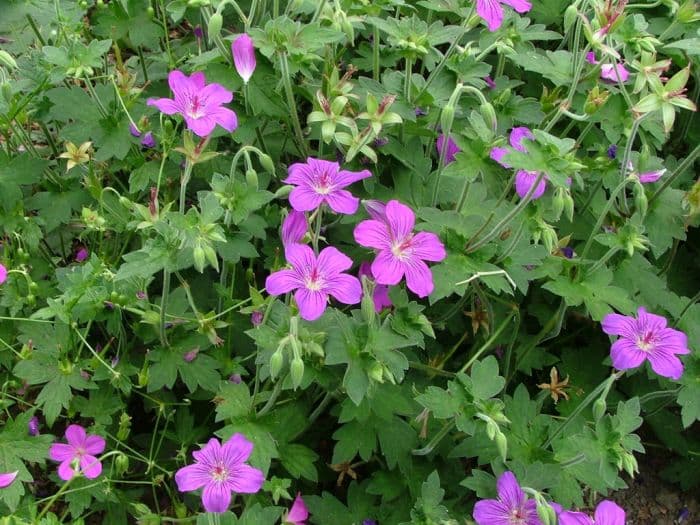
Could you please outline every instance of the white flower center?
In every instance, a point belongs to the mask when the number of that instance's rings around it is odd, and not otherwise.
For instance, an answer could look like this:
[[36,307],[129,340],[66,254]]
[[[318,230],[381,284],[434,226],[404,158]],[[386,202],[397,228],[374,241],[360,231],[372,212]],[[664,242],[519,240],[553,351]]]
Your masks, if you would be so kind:
[[324,285],[324,280],[319,274],[318,270],[314,267],[309,274],[305,276],[304,281],[305,286],[308,290],[316,292],[320,291]]
[[200,101],[199,97],[195,95],[189,102],[189,106],[187,112],[187,113],[190,118],[197,119],[201,118],[205,114],[204,110],[205,104]]
[[318,176],[313,187],[315,191],[319,194],[324,195],[331,193],[333,186],[333,179],[330,173],[324,170]]
[[644,334],[644,335],[637,337],[636,342],[637,347],[644,352],[648,352],[652,351],[655,347],[655,338],[653,332],[649,331]]
[[222,463],[219,463],[212,469],[210,473],[212,480],[218,482],[225,481],[228,477],[228,471]]
[[403,261],[411,257],[412,251],[412,237],[410,235],[402,239],[393,240],[391,246],[391,251],[394,256],[398,259]]

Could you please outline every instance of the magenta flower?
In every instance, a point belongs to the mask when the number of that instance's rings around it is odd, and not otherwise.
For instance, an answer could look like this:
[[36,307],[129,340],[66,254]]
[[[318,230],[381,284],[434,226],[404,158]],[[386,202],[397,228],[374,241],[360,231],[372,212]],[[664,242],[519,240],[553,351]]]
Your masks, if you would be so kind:
[[[630,73],[621,62],[617,64],[602,64],[601,67],[600,78],[608,82],[617,83],[618,81],[618,74],[619,76],[619,80],[623,83],[628,81]],[[585,56],[586,61],[593,65],[597,65],[599,62],[597,61],[595,53],[591,51],[587,53],[586,58]]]
[[133,122],[129,124],[129,131],[132,136],[137,138],[141,136],[141,133],[137,126],[133,123]]
[[28,431],[29,435],[34,436],[40,435],[39,434],[39,421],[37,417],[33,415],[28,422]]
[[[390,308],[393,304],[389,296],[389,288],[387,285],[379,284],[375,284],[372,298],[377,314],[386,308]],[[375,278],[371,270],[371,265],[364,261],[360,266],[358,274],[359,277],[366,276],[373,281]]]
[[292,244],[297,244],[302,241],[308,230],[308,223],[305,213],[294,210],[292,210],[283,221],[281,229],[281,237],[284,248]]
[[254,446],[252,442],[248,441],[243,434],[236,433],[223,445],[215,438],[210,439],[208,443],[198,451],[192,452],[196,463],[184,467],[178,470],[174,476],[180,492],[194,491],[203,488],[202,497],[203,506],[207,512],[222,513],[226,511],[230,505],[232,492],[248,494],[258,492],[264,483],[264,472],[245,464],[252,452]]
[[2,284],[6,282],[8,274],[8,271],[6,267],[2,264],[0,264],[0,284]]
[[149,131],[145,133],[140,142],[142,147],[146,149],[151,149],[155,147],[156,146],[156,142],[152,132],[150,131]]
[[[527,153],[527,148],[524,141],[535,139],[534,135],[528,127],[516,127],[511,130],[509,138],[510,146],[515,150],[523,153]],[[515,189],[517,194],[522,198],[527,194],[537,178],[538,172],[524,170],[520,170],[516,173],[515,182]],[[491,149],[490,158],[500,164],[504,167],[510,169],[512,166],[505,162],[503,158],[510,150],[505,147],[495,147]],[[537,186],[531,197],[532,200],[540,198],[546,190],[547,184],[546,174],[540,181]]]
[[231,47],[235,67],[238,73],[242,78],[245,84],[248,83],[256,67],[256,61],[253,43],[252,39],[245,33],[239,36],[232,42]]
[[491,89],[495,89],[497,86],[497,85],[493,79],[489,76],[487,76],[482,79],[486,82],[487,86]]
[[378,250],[378,254],[371,266],[371,271],[379,284],[390,285],[397,285],[405,275],[408,288],[420,297],[425,297],[432,293],[434,287],[432,274],[425,261],[439,262],[447,256],[445,250],[437,235],[427,232],[414,233],[415,215],[409,207],[395,200],[387,202],[385,211],[386,221],[373,219],[360,222],[354,230],[354,238],[358,244]]
[[286,269],[275,272],[268,276],[266,280],[266,288],[268,293],[272,295],[281,295],[296,290],[295,297],[302,318],[309,321],[317,319],[322,315],[326,308],[329,294],[343,304],[355,304],[360,302],[362,293],[360,282],[356,277],[343,273],[352,266],[352,260],[333,247],[324,248],[317,257],[309,246],[299,244],[288,245],[285,253],[287,260],[292,264],[292,269]]
[[156,99],[151,98],[147,100],[148,105],[156,106],[160,111],[168,115],[181,114],[190,130],[200,137],[207,137],[212,133],[217,124],[230,132],[236,129],[238,124],[236,114],[231,110],[221,105],[232,101],[233,94],[218,83],[212,83],[207,85],[204,73],[195,71],[189,78],[178,70],[173,70],[167,78],[175,99],[162,98]]
[[497,484],[498,500],[490,499],[477,502],[473,511],[473,517],[478,525],[542,525],[537,513],[537,505],[535,499],[527,499],[525,494],[519,485],[515,476],[512,472],[506,471],[499,477]]
[[[445,160],[444,161],[446,165],[449,164],[455,160],[455,155],[461,151],[461,150],[450,136],[447,140]],[[436,142],[438,157],[441,155],[442,149],[445,142],[445,135],[441,134],[438,138]]]
[[0,489],[5,488],[11,485],[14,481],[18,475],[18,471],[13,471],[15,472],[0,473]]
[[638,174],[639,181],[644,184],[648,183],[652,183],[657,181],[664,175],[667,170],[662,168],[661,170],[657,170]]
[[636,318],[613,313],[607,315],[601,322],[603,331],[608,334],[621,336],[611,346],[611,357],[613,366],[619,370],[626,370],[640,366],[645,360],[649,361],[654,372],[677,381],[683,373],[683,364],[676,356],[690,353],[687,344],[687,336],[683,332],[667,327],[667,321],[664,317],[648,313],[645,308],[639,307]]
[[[520,170],[516,173],[515,184],[516,193],[522,198],[526,196],[535,182],[538,176],[538,172],[522,170]],[[544,193],[546,189],[546,176],[541,179],[531,197],[532,200],[540,198]]]
[[199,352],[199,348],[197,347],[183,354],[183,360],[188,363],[194,361],[197,357]]
[[65,437],[68,444],[58,443],[52,444],[49,451],[49,456],[52,460],[61,462],[58,468],[58,476],[65,481],[70,480],[74,475],[81,473],[88,479],[98,478],[102,471],[102,464],[96,456],[104,451],[106,443],[104,438],[98,435],[87,435],[85,429],[80,425],[72,424],[65,430]]
[[262,311],[258,310],[256,310],[251,313],[251,324],[256,327],[260,325],[264,319],[264,315]]
[[85,261],[88,257],[89,253],[87,249],[83,247],[81,247],[77,252],[75,256],[75,261],[80,263]]
[[559,525],[625,525],[626,521],[626,514],[624,510],[614,502],[608,500],[604,500],[599,503],[595,511],[594,519],[592,519],[585,514],[580,512],[564,511],[558,515]]
[[282,519],[283,524],[290,525],[306,525],[306,520],[308,519],[309,513],[304,501],[301,496],[301,493],[298,493],[290,509]]
[[291,165],[288,170],[288,176],[284,182],[297,186],[289,194],[289,200],[293,208],[298,211],[312,211],[325,202],[334,212],[344,214],[355,214],[359,205],[359,199],[353,196],[349,191],[342,189],[360,180],[370,177],[371,173],[367,170],[356,172],[341,170],[338,163],[312,158],[308,158],[306,163],[296,163]]
[[497,30],[502,24],[504,16],[504,12],[501,3],[509,6],[519,13],[527,13],[532,7],[531,3],[526,0],[476,0],[476,11],[479,17],[486,21],[488,29],[492,32]]

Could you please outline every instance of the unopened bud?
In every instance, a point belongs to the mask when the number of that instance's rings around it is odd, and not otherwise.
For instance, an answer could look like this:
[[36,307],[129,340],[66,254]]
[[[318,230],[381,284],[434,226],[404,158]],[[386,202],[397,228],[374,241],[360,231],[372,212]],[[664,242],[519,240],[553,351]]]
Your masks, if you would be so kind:
[[284,357],[281,350],[277,349],[273,354],[270,359],[270,374],[273,379],[278,376],[281,370],[284,363]]
[[210,18],[207,26],[208,38],[211,44],[220,34],[223,24],[223,17],[220,12],[216,11]]
[[202,273],[204,269],[206,257],[205,253],[202,247],[198,245],[194,248],[193,252],[194,266],[196,270]]
[[605,399],[601,397],[596,400],[593,404],[592,410],[594,417],[595,421],[599,421],[605,415],[607,406]]
[[257,173],[254,169],[250,169],[246,171],[245,176],[247,184],[252,187],[256,189],[258,189],[258,178]]
[[117,438],[121,441],[125,441],[128,437],[130,433],[131,425],[131,418],[126,412],[122,412],[120,416],[119,425],[117,433]]
[[644,189],[641,183],[636,182],[633,189],[635,206],[637,210],[642,216],[646,215],[648,207],[648,200]]
[[480,111],[482,116],[492,132],[495,132],[497,128],[497,118],[496,113],[493,106],[489,103],[485,103],[480,105]]
[[578,11],[575,5],[571,4],[565,11],[564,16],[564,31],[567,32],[569,31],[576,19],[578,15]]
[[116,455],[114,462],[116,472],[117,476],[120,476],[127,472],[129,468],[129,459],[127,455],[121,452]]
[[290,368],[290,374],[293,388],[295,389],[299,387],[302,381],[304,373],[304,364],[303,360],[299,357],[294,357],[291,363]]
[[265,170],[269,173],[273,175],[275,174],[275,166],[273,161],[271,157],[266,154],[261,154],[259,158],[260,163]]
[[505,462],[507,457],[507,439],[503,433],[499,430],[495,436],[495,442],[500,455],[502,460]]
[[565,204],[564,189],[560,187],[555,190],[554,195],[552,200],[554,217],[556,217],[556,220],[559,220],[564,209]]
[[0,63],[11,69],[17,69],[17,64],[13,57],[7,52],[3,50],[0,50]]
[[383,369],[381,363],[374,361],[367,372],[369,378],[379,383],[384,383],[383,374],[384,376]]

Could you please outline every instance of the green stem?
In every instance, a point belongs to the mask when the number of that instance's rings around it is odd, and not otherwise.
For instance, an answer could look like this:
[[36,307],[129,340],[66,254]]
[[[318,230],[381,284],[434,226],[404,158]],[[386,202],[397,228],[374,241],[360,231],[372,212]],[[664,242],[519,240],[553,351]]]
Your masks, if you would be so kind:
[[260,418],[269,412],[274,406],[282,390],[282,386],[286,379],[286,376],[279,379],[275,384],[269,399],[260,411],[256,414],[256,418]]
[[308,153],[304,139],[302,130],[293,93],[291,79],[286,52],[279,52],[280,66],[284,88],[292,120],[292,123],[298,144],[297,145],[300,152],[303,157],[307,157]]
[[373,78],[375,81],[379,81],[380,75],[380,33],[379,28],[375,25],[373,28]]
[[[647,115],[644,115],[634,121],[623,155],[621,168],[620,169],[620,177],[623,181],[627,178],[628,166],[632,148],[642,120]],[[625,213],[628,213],[627,199],[623,193],[621,200],[622,208]]]
[[676,327],[680,322],[689,309],[700,299],[700,291],[691,298],[683,309],[678,316],[676,321],[673,326]]
[[314,252],[318,257],[319,250],[320,234],[322,225],[323,205],[317,209],[316,214],[315,220],[314,233],[312,239],[312,243]]
[[676,168],[671,175],[665,178],[664,182],[660,186],[649,199],[649,205],[668,187],[674,182],[676,178],[685,172],[693,163],[700,154],[700,144],[698,144]]
[[[465,179],[462,190],[458,199],[455,206],[455,211],[462,213],[461,212],[466,200],[469,192],[470,184],[469,178],[465,176]],[[476,175],[479,176],[480,172]]]
[[599,259],[588,269],[587,273],[590,275],[592,274],[607,262],[612,256],[618,252],[621,248],[617,246],[613,246]]
[[453,417],[448,423],[446,423],[443,427],[431,440],[426,446],[420,449],[416,449],[412,450],[412,455],[423,456],[430,454],[439,443],[449,432],[456,425],[456,421]]
[[328,0],[320,0],[317,7],[315,12],[311,20],[312,24],[316,22],[319,18],[324,8],[327,1]]
[[405,67],[404,90],[404,97],[410,105],[411,86],[412,78],[412,74],[413,60],[407,56],[405,59]]
[[459,370],[460,373],[464,373],[484,352],[488,350],[506,328],[507,328],[510,321],[516,314],[517,310],[513,309],[508,315],[504,321],[489,338]]

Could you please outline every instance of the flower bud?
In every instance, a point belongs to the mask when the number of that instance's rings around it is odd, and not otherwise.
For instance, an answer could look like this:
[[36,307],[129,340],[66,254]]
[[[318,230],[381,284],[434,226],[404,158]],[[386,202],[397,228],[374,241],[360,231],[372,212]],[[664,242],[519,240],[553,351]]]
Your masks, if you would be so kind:
[[253,43],[252,39],[245,33],[239,36],[232,42],[231,47],[234,63],[236,70],[246,84],[248,83],[256,67],[256,61]]
[[116,456],[114,461],[115,469],[117,476],[121,476],[127,472],[129,468],[129,458],[125,453],[119,452]]
[[196,270],[202,273],[204,269],[206,256],[204,251],[202,247],[199,245],[194,248],[193,252],[194,266]]
[[384,382],[383,378],[384,374],[382,364],[376,361],[374,361],[367,372],[369,378],[379,383],[383,383]]
[[139,387],[144,387],[148,384],[149,376],[149,370],[147,362],[144,362],[143,368],[139,371],[138,376],[138,383]]
[[633,188],[634,200],[635,206],[637,210],[642,216],[646,215],[648,207],[648,200],[644,189],[641,183],[636,182]]
[[125,441],[128,437],[130,433],[131,425],[131,418],[126,412],[122,412],[120,416],[118,429],[116,434],[118,439],[121,441]]
[[302,381],[304,373],[304,364],[303,360],[299,356],[295,356],[292,361],[290,367],[290,374],[293,388],[295,389],[299,387]]
[[452,126],[454,118],[455,112],[454,107],[449,104],[444,108],[443,107],[442,113],[440,119],[441,126],[443,133],[448,133]]
[[278,376],[284,364],[284,357],[280,348],[273,353],[270,359],[269,368],[270,366],[270,374],[273,379]]
[[13,94],[12,93],[12,89],[10,83],[6,81],[0,85],[0,94],[7,104],[11,104]]
[[258,178],[257,173],[254,169],[250,169],[246,171],[245,176],[247,184],[252,187],[256,189],[258,189]]
[[507,457],[507,439],[503,433],[499,430],[495,436],[495,442],[500,455],[502,460],[505,462]]
[[220,34],[223,24],[223,18],[222,14],[217,10],[210,18],[207,26],[208,38],[211,44]]
[[6,51],[0,49],[0,63],[11,69],[17,69],[17,64],[13,57]]
[[570,191],[566,190],[564,198],[564,212],[567,218],[571,222],[573,222],[574,210],[575,203]]
[[605,399],[601,397],[596,400],[593,404],[592,410],[595,420],[598,421],[605,415],[607,406]]
[[556,513],[552,507],[545,501],[537,499],[537,504],[537,508],[536,508],[538,516],[543,525],[557,525],[557,518]]
[[259,161],[263,168],[269,173],[273,175],[275,174],[275,167],[274,163],[272,159],[269,155],[265,154],[261,154],[259,157]]
[[565,204],[564,189],[560,187],[555,190],[554,195],[552,200],[553,210],[554,215],[556,218],[556,220],[559,220],[564,209]]
[[482,116],[492,132],[495,132],[497,128],[497,118],[496,113],[493,106],[489,103],[484,103],[480,105],[480,112]]
[[564,16],[564,31],[567,32],[569,31],[576,19],[578,15],[578,11],[575,4],[571,4],[565,11]]

